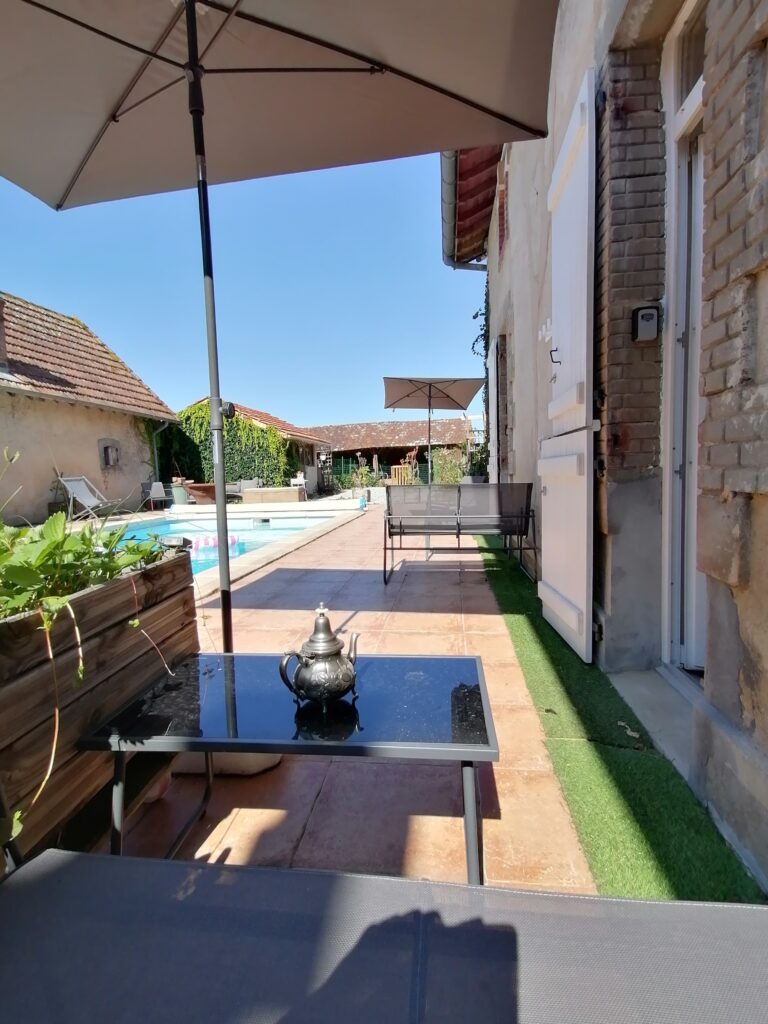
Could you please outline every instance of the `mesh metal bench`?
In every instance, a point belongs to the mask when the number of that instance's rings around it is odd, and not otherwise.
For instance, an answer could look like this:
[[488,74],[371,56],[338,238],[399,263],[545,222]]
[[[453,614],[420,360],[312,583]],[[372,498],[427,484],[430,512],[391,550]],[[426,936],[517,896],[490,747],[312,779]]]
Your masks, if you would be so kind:
[[[421,536],[454,537],[456,546],[430,545],[430,552],[451,552],[461,549],[461,536],[502,536],[511,555],[513,539],[523,568],[523,550],[531,550],[534,557],[534,579],[538,573],[535,513],[531,506],[532,483],[500,483],[420,486],[387,486],[384,538],[383,579],[388,583],[394,569],[395,539],[399,539],[398,550],[422,550],[404,543],[405,538]],[[530,545],[525,544],[530,535],[533,541]]]
[[485,888],[336,873],[110,857],[49,851],[0,882],[0,985],[4,1020],[32,1024],[99,1022],[114,1024],[435,1024],[674,1024],[764,1024],[768,1002],[765,950],[768,946],[768,907],[623,900]]

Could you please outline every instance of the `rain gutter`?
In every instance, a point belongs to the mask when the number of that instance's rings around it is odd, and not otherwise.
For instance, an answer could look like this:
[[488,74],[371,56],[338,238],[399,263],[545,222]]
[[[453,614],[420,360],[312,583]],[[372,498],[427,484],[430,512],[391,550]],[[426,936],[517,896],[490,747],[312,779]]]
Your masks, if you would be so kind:
[[165,421],[158,429],[153,431],[152,435],[153,455],[155,476],[156,480],[160,481],[158,452],[157,445],[158,434],[167,429],[171,421]]

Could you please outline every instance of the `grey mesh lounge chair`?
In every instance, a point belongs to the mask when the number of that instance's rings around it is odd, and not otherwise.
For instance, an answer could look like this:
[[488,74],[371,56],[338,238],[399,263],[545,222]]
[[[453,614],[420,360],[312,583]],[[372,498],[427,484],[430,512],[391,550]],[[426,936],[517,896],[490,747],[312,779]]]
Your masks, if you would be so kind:
[[57,480],[67,495],[67,518],[71,520],[78,520],[84,518],[98,519],[100,513],[105,514],[114,510],[121,502],[107,499],[85,476],[58,476]]
[[0,967],[4,1020],[34,1024],[97,1022],[191,1024],[244,1021],[265,1024],[673,1024],[766,1024],[765,948],[768,943],[768,909],[761,906],[662,901],[651,902],[458,885],[343,873],[83,854],[50,849],[0,883]]

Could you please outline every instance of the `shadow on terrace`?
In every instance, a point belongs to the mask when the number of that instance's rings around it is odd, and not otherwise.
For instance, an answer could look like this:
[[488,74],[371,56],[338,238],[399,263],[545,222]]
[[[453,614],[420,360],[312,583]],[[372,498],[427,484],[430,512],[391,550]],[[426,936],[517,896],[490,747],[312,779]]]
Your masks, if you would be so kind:
[[[381,511],[372,508],[366,515],[259,571],[233,590],[235,652],[279,653],[298,648],[312,630],[316,605],[325,601],[332,626],[347,640],[353,630],[359,633],[358,655],[462,655],[481,656],[501,753],[500,764],[480,770],[486,880],[492,883],[581,891],[595,891],[545,751],[542,731],[533,710],[508,633],[487,582],[480,554],[468,546],[460,557],[410,552],[385,588],[381,574]],[[179,852],[182,858],[234,863],[336,869],[464,882],[466,873],[460,769],[456,764],[286,754],[279,766],[256,777],[218,778],[206,818],[198,825]],[[160,856],[196,801],[202,783],[199,777],[177,776],[167,798],[147,807],[126,838],[126,853]],[[210,597],[198,609],[200,641],[203,651],[220,651],[219,601]]]

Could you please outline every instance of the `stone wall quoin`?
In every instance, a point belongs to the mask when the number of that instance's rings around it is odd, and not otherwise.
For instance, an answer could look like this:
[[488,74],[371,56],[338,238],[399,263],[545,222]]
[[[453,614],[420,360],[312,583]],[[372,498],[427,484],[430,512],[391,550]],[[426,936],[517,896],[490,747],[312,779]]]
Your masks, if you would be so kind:
[[[768,187],[768,51],[768,0],[724,0],[708,4],[704,104],[705,195],[701,375],[701,392],[707,402],[699,436],[700,486],[704,492],[720,492],[726,500],[730,494],[768,494]],[[703,501],[699,514],[706,514],[707,501]]]
[[658,474],[660,457],[661,353],[660,342],[640,344],[631,341],[631,316],[634,306],[662,301],[664,290],[665,148],[660,79],[660,48],[647,47],[609,51],[598,78],[598,113],[595,359],[595,388],[601,423],[596,453],[608,479],[622,481]]

